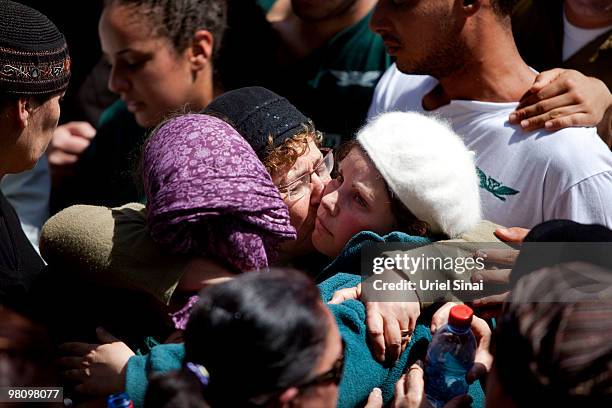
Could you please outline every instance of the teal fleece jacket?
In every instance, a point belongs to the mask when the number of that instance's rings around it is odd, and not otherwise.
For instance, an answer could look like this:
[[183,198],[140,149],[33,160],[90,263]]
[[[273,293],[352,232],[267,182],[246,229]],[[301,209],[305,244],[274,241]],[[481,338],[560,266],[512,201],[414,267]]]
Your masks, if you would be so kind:
[[[407,368],[411,350],[415,344],[431,340],[429,325],[430,314],[422,314],[409,344],[396,363],[391,366],[382,365],[373,358],[367,342],[366,314],[365,307],[360,301],[348,300],[339,305],[328,305],[336,320],[341,335],[345,342],[345,363],[344,374],[339,389],[338,407],[362,407],[374,386],[381,389],[385,402],[391,401],[395,384]],[[371,232],[363,232],[358,234],[349,242],[340,255],[323,271],[334,275],[319,285],[322,300],[327,303],[331,298],[336,290],[355,286],[362,280],[359,275],[360,261],[360,249],[372,242],[407,242],[429,244],[430,240],[420,237],[414,237],[401,233],[394,233],[381,237]],[[149,375],[156,372],[179,369],[183,363],[184,349],[181,343],[155,346],[148,355],[130,357],[126,373],[126,390],[134,402],[135,407],[142,407]],[[480,385],[477,381],[470,388],[470,394],[473,399],[473,407],[483,407],[484,396]],[[340,273],[342,269],[352,273]]]

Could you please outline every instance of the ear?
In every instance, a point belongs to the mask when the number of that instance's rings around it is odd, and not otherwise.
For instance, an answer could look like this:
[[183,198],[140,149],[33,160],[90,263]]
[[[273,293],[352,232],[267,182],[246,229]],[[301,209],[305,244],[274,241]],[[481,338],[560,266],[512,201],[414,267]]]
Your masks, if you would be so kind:
[[462,0],[463,2],[462,7],[464,11],[467,15],[471,15],[478,11],[481,5],[479,0]]
[[292,387],[287,389],[278,397],[278,401],[281,406],[283,406],[287,404],[297,396],[299,392],[298,388],[294,387]]
[[189,49],[189,60],[194,70],[201,70],[207,65],[211,64],[214,44],[214,40],[213,36],[209,31],[203,30],[198,30],[194,35],[191,47]]
[[15,117],[18,121],[21,129],[25,129],[28,125],[28,120],[30,120],[32,112],[32,108],[31,103],[29,98],[25,97],[20,97],[17,102],[17,105],[13,107],[16,108]]

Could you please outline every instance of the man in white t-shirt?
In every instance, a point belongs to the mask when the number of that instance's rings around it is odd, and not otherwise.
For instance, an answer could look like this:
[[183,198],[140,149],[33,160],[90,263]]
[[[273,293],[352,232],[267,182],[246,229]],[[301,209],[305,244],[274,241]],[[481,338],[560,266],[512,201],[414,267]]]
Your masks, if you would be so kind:
[[508,123],[508,117],[524,94],[530,89],[536,74],[520,57],[513,40],[509,15],[515,0],[466,0],[462,3],[450,0],[380,0],[372,18],[371,28],[382,36],[389,53],[396,58],[396,64],[385,73],[378,85],[369,112],[370,117],[385,111],[396,110],[415,110],[447,119],[469,148],[475,151],[483,203],[483,217],[503,225],[530,228],[541,222],[552,219],[569,219],[584,223],[596,223],[612,228],[612,155],[593,128],[570,128],[555,132],[542,130],[529,132]]

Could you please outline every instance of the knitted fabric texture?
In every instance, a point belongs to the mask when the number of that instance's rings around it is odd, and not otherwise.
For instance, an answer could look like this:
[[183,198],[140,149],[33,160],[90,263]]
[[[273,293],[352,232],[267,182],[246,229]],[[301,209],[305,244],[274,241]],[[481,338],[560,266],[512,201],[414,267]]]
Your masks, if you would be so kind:
[[278,146],[286,140],[305,130],[306,125],[311,121],[286,99],[263,87],[246,87],[227,92],[214,99],[203,112],[220,118],[232,125],[247,141],[255,151],[261,161],[267,156],[270,137],[272,140],[272,149]]
[[267,268],[280,242],[296,238],[295,230],[290,223],[288,210],[265,168],[246,141],[227,123],[217,118],[200,114],[190,114],[174,118],[161,125],[152,135],[144,150],[144,184],[148,210],[148,222],[153,240],[166,247],[173,252],[217,258],[238,272]]
[[474,154],[468,151],[463,142],[449,127],[436,119],[412,112],[389,112],[375,118],[359,131],[357,139],[368,155],[388,185],[406,207],[419,219],[428,223],[434,233],[443,233],[452,238],[471,229],[480,221],[481,215],[480,210],[479,183],[474,162]]
[[19,95],[46,95],[61,92],[67,87],[70,77],[70,59],[65,38],[53,23],[46,16],[31,8],[16,2],[4,0],[0,0],[0,94]]

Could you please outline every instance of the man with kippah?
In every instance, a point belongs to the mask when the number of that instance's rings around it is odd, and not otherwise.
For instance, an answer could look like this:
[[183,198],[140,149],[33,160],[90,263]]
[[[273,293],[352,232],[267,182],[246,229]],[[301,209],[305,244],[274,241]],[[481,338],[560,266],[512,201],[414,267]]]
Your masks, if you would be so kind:
[[[7,174],[21,172],[32,168],[44,152],[57,125],[60,113],[59,101],[68,86],[70,75],[70,60],[64,36],[49,19],[34,9],[12,1],[0,0],[0,130],[0,179]],[[24,307],[26,296],[35,278],[44,269],[44,264],[24,234],[15,211],[0,191],[0,304],[20,310]]]

